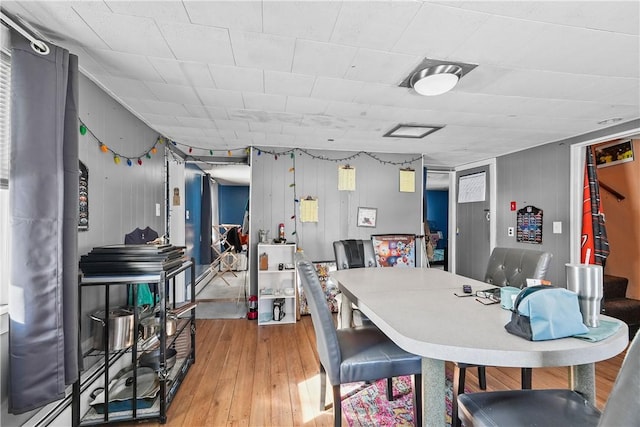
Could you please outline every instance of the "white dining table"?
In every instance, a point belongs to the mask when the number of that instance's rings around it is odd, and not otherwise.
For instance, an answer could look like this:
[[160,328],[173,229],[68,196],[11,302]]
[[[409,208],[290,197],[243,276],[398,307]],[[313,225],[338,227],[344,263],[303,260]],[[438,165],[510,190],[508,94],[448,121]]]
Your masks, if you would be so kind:
[[623,351],[628,344],[628,329],[626,324],[616,319],[601,315],[602,319],[620,322],[621,326],[615,334],[604,340],[595,342],[572,338],[532,342],[507,332],[503,326],[510,320],[511,312],[498,304],[486,305],[476,301],[476,297],[458,297],[454,293],[463,294],[463,284],[471,285],[473,292],[493,287],[480,281],[433,268],[363,268],[336,271],[330,273],[343,294],[341,309],[343,325],[350,325],[351,301],[380,329],[402,349],[422,357],[423,423],[427,426],[445,426],[445,361],[492,366],[532,368],[562,366],[570,366],[568,386],[584,394],[590,402],[595,403],[595,362],[608,359]]

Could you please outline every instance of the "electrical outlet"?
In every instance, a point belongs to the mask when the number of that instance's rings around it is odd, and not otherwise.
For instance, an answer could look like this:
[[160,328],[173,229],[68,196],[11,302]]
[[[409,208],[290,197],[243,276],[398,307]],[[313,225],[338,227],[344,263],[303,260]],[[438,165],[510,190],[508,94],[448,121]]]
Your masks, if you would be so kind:
[[553,233],[556,234],[562,234],[562,222],[558,221],[554,221],[553,224]]
[[515,235],[515,231],[514,227],[508,227],[508,236],[513,237]]

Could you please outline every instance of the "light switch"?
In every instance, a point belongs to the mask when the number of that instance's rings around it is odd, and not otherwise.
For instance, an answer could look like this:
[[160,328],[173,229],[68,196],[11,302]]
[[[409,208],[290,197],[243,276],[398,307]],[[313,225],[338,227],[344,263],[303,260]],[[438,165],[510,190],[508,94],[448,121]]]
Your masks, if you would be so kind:
[[513,237],[515,233],[514,227],[508,227],[508,236]]
[[190,220],[189,219],[190,214],[189,216],[189,210],[186,210],[185,212],[186,220]]
[[556,234],[562,234],[562,222],[558,221],[554,221],[553,224],[553,233]]
[[155,205],[155,214],[156,216],[160,216],[161,214],[160,205],[161,204],[157,203]]

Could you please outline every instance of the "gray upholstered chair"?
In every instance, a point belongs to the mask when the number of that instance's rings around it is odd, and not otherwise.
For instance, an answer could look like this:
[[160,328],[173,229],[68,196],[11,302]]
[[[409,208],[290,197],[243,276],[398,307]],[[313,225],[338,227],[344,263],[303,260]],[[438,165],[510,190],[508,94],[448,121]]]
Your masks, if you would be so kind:
[[[526,279],[545,279],[552,256],[551,253],[529,249],[496,247],[491,253],[484,279],[485,282],[495,286],[510,286],[520,288],[526,287]],[[457,395],[464,393],[466,369],[478,365],[472,365],[460,363],[454,363],[453,384],[452,419],[452,426],[460,427],[460,421],[457,417]],[[521,373],[522,389],[530,389],[532,385],[532,368],[522,368]],[[482,390],[486,390],[486,370],[484,366],[478,366],[479,386]]]
[[636,334],[628,350],[604,409],[602,413],[577,392],[566,389],[516,390],[462,394],[458,398],[461,419],[465,427],[508,426],[539,426],[588,427],[593,426],[606,427],[640,426],[640,406],[637,401],[640,390],[640,334]]
[[[338,270],[356,268],[364,268],[377,267],[374,248],[372,240],[361,240],[349,239],[345,240],[334,241],[333,246],[336,264]],[[353,309],[353,317],[352,321],[354,326],[372,325],[368,318],[358,310],[354,304]],[[341,304],[339,304],[338,315],[339,323],[339,327],[349,327],[352,325],[342,325],[341,322],[342,317]]]
[[321,410],[325,410],[325,395],[327,378],[333,389],[334,425],[340,427],[342,419],[340,384],[369,381],[406,375],[413,375],[414,417],[417,425],[421,425],[421,357],[402,350],[377,328],[369,326],[341,329],[336,330],[332,314],[327,306],[324,294],[314,266],[311,262],[305,259],[298,259],[297,264],[298,272],[309,306],[316,337],[317,350],[320,362],[321,390]]

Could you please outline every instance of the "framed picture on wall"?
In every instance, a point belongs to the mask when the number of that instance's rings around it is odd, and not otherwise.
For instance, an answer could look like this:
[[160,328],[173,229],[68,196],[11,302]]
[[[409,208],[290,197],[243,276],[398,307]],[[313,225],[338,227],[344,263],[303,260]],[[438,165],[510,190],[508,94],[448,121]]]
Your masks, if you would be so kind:
[[596,164],[598,168],[610,166],[632,161],[634,161],[632,139],[626,139],[628,140],[619,141],[609,144],[601,145],[596,147],[594,152]]
[[357,226],[362,227],[376,227],[377,212],[377,208],[359,207],[358,209],[357,222]]

